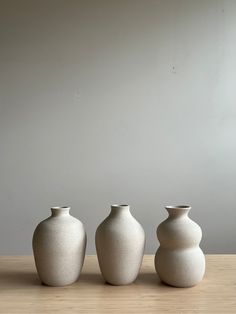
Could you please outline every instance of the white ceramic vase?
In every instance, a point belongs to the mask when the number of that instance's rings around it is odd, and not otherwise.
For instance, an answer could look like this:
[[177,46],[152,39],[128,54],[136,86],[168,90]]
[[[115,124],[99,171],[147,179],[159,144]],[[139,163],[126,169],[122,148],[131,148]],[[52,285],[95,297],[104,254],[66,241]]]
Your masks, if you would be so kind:
[[132,283],[136,278],[140,269],[143,257],[145,242],[145,234],[143,228],[135,218],[131,215],[129,205],[112,205],[110,214],[97,228],[95,240],[96,240],[96,247],[99,264],[102,274],[106,282],[115,285],[126,285]]
[[198,284],[203,278],[205,271],[205,258],[203,253],[199,246],[202,236],[202,232],[200,227],[188,217],[188,213],[191,208],[191,206],[167,206],[165,207],[169,214],[169,217],[158,226],[157,230],[157,234],[160,244],[155,257],[155,268],[161,280],[170,285],[178,287],[189,287]]
[[85,255],[86,243],[86,235],[84,227],[80,221],[69,214],[70,207],[54,207],[50,209],[52,213],[50,217],[40,223],[36,228],[33,237],[33,249],[36,267],[41,282],[50,286],[63,286],[68,285],[76,281],[80,274],[83,264]]

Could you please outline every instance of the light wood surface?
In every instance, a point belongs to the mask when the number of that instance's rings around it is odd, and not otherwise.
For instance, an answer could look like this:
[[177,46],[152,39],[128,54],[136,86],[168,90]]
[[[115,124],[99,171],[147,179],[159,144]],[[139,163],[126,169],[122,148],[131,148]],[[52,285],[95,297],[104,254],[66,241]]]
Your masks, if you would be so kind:
[[199,285],[191,288],[175,288],[167,286],[161,283],[154,270],[153,256],[148,255],[144,257],[141,273],[134,284],[127,286],[112,286],[104,283],[99,271],[97,260],[96,256],[86,256],[84,267],[79,281],[70,286],[57,288],[49,287],[41,285],[37,276],[34,264],[33,257],[29,256],[5,257],[0,257],[0,313],[8,314],[19,313],[102,313],[141,313],[145,314],[150,313],[171,313],[175,314],[190,313],[218,313],[223,314],[232,313],[236,313],[236,255],[210,255],[206,256],[207,266],[205,278]]

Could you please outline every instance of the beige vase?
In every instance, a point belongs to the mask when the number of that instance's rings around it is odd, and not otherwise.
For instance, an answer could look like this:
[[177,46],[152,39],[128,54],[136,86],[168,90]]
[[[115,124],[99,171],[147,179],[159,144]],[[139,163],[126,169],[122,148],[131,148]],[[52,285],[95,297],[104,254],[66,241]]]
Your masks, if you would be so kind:
[[190,206],[169,206],[165,207],[169,214],[169,217],[158,226],[157,230],[157,234],[160,244],[155,257],[155,268],[161,280],[170,285],[178,287],[189,287],[198,284],[203,278],[205,270],[205,258],[203,253],[199,246],[202,236],[202,232],[200,227],[188,217],[188,213],[191,208]]
[[110,215],[98,226],[96,233],[96,245],[97,253],[100,269],[105,281],[113,285],[126,285],[132,283],[136,278],[139,272],[143,257],[145,242],[145,234],[143,228],[135,218],[131,215],[129,205],[112,205]]
[[73,217],[69,214],[70,207],[53,207],[51,209],[52,213],[50,217],[38,224],[33,236],[33,249],[36,267],[41,282],[50,286],[63,286],[68,285],[76,281],[80,274],[84,262],[86,243],[86,235],[83,224],[77,219]]

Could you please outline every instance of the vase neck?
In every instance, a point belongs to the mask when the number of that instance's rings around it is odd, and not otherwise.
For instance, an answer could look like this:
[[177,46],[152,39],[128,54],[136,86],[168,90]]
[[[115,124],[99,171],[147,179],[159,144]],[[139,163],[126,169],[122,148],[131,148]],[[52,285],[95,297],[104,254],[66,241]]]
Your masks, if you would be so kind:
[[51,209],[52,215],[53,217],[58,216],[62,216],[69,215],[70,207],[52,207]]
[[177,218],[184,217],[188,216],[189,210],[190,212],[191,207],[187,205],[180,205],[178,206],[167,206],[165,207],[169,214],[169,217],[173,218]]
[[111,211],[110,215],[114,216],[126,214],[130,214],[130,206],[128,205],[112,205],[111,207]]

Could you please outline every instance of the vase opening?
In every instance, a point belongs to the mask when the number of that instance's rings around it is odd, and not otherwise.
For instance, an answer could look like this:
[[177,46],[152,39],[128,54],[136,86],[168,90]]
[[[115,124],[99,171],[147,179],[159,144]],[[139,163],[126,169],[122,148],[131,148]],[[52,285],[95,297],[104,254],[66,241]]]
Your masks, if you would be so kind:
[[70,207],[68,206],[61,206],[63,207],[59,206],[55,206],[57,207],[53,207],[50,209],[58,210],[63,209],[61,210],[66,209],[70,209]]
[[58,207],[52,207],[51,210],[53,216],[55,216],[68,215],[70,210],[70,207],[66,206],[61,206],[63,207],[56,206]]
[[179,217],[184,216],[189,214],[187,213],[191,210],[191,206],[187,205],[177,205],[175,206],[165,206],[165,208],[168,212],[170,216],[175,217]]
[[111,205],[111,212],[114,213],[129,212],[130,208],[130,206],[125,204],[113,204],[115,205]]
[[192,207],[188,205],[177,205],[175,206],[165,206],[166,209],[189,209]]

